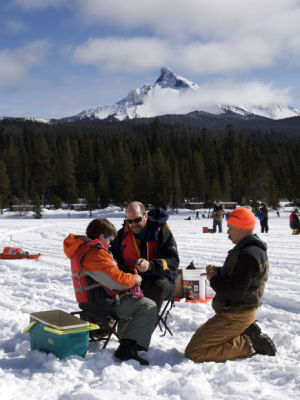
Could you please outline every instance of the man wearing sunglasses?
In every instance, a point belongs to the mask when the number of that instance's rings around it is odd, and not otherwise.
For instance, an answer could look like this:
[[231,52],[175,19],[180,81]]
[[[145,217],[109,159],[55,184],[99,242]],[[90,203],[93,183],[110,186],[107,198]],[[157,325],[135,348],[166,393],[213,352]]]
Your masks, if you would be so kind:
[[112,243],[112,252],[119,265],[123,270],[132,271],[136,268],[142,277],[142,281],[141,288],[145,296],[155,301],[159,310],[164,300],[170,299],[175,291],[175,282],[176,282],[179,259],[176,242],[167,224],[168,215],[163,209],[153,209],[147,213],[143,204],[135,201],[129,204],[126,209],[126,217],[123,227],[118,231],[116,239]]
[[254,214],[246,208],[242,207],[226,214],[229,238],[236,246],[229,252],[222,268],[211,265],[206,266],[206,274],[211,286],[215,290],[216,294],[213,300],[212,306],[216,314],[197,330],[191,339],[185,351],[185,356],[196,362],[213,361],[221,362],[242,357],[250,357],[255,354],[274,356],[276,352],[275,345],[269,337],[261,332],[261,328],[256,324],[256,309],[260,306],[265,284],[268,278],[269,265],[267,255],[267,245],[253,232],[256,223]]

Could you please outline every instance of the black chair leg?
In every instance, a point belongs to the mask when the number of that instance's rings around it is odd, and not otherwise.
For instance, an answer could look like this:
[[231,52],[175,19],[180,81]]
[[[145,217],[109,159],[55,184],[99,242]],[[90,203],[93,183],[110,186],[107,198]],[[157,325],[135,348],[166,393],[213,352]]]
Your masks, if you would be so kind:
[[108,343],[111,338],[111,336],[114,334],[120,341],[120,337],[117,332],[116,329],[118,321],[115,321],[112,327],[111,328],[109,333],[105,341],[104,340],[104,344],[102,348],[103,349],[105,349]]
[[158,316],[156,327],[159,326],[161,332],[163,329],[161,326],[161,323],[164,327],[164,332],[161,336],[165,336],[167,331],[169,332],[172,337],[174,335],[167,325],[167,320],[170,311],[174,305],[174,300],[172,299],[173,300],[168,300],[165,306],[162,311]]

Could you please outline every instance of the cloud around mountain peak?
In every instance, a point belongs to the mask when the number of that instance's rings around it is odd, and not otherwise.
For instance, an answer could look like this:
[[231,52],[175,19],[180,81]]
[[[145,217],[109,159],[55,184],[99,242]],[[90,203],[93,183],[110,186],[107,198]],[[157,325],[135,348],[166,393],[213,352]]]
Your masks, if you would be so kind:
[[[212,84],[204,84],[200,86],[174,72],[167,65],[160,68],[160,74],[153,86],[146,83],[139,88],[130,91],[127,96],[116,103],[108,106],[100,106],[96,108],[83,111],[72,118],[79,119],[91,118],[96,119],[105,119],[112,116],[119,120],[138,118],[146,118],[169,114],[185,114],[195,111],[203,111],[220,114],[228,111],[242,115],[255,114],[274,119],[280,119],[300,115],[300,111],[288,105],[289,97],[288,91],[275,89],[270,85],[265,85],[256,81],[241,84],[230,81],[219,81]],[[273,98],[282,100],[280,104],[274,104]]]

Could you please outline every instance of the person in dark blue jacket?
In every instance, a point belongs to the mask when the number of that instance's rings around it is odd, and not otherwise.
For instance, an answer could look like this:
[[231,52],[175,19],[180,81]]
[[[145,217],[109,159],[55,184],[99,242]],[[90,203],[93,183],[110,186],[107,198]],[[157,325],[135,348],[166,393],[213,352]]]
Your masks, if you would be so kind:
[[259,217],[261,228],[261,232],[264,233],[268,233],[269,229],[268,224],[268,211],[267,204],[265,203],[261,203],[261,207],[259,209]]
[[290,226],[293,231],[293,234],[299,234],[300,232],[300,226],[299,213],[298,208],[294,208],[296,209],[291,213],[290,218]]
[[158,311],[160,310],[163,301],[171,299],[175,291],[179,259],[176,241],[167,223],[168,215],[162,208],[156,208],[147,212],[142,203],[136,201],[129,204],[126,209],[126,218],[122,228],[118,231],[117,236],[112,244],[111,250],[120,268],[125,271],[132,271],[136,268],[142,277],[142,283],[141,288],[145,296],[156,302]]

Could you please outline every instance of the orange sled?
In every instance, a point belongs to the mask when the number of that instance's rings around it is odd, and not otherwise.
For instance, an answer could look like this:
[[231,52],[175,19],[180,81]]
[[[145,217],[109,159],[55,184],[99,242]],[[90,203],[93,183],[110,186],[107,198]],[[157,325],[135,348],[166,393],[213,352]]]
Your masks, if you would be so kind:
[[37,259],[43,254],[37,253],[39,254],[28,254],[30,253],[24,251],[20,248],[16,248],[8,246],[6,247],[5,247],[3,251],[0,255],[0,259],[21,259],[25,258],[30,259]]

